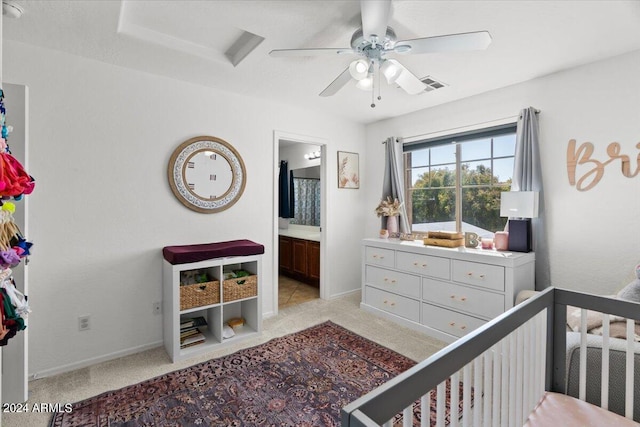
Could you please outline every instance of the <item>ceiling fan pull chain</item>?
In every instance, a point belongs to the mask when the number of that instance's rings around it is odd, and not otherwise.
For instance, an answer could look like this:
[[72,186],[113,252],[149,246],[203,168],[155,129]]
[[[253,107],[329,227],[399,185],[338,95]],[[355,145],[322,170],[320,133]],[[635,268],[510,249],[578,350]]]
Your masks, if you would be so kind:
[[378,61],[377,64],[377,70],[378,88],[378,95],[377,100],[380,101],[381,101],[381,93],[380,72],[380,61]]

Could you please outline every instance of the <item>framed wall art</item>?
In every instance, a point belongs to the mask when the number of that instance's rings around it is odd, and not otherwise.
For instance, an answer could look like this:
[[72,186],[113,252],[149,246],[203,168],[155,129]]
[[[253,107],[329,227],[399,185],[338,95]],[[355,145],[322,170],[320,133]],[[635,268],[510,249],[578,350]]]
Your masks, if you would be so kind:
[[338,151],[337,153],[338,169],[338,188],[355,189],[359,189],[359,157],[358,153]]

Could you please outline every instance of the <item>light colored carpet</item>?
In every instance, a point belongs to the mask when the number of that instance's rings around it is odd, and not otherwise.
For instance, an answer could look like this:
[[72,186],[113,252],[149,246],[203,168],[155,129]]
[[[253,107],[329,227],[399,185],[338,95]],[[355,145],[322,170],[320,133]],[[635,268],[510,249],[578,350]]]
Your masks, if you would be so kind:
[[[275,337],[295,332],[328,320],[340,325],[360,335],[394,350],[416,361],[422,360],[444,347],[445,344],[418,332],[408,329],[359,309],[360,296],[359,292],[330,300],[317,299],[280,310],[278,316],[267,319],[263,322],[263,332],[260,336],[223,349],[173,364],[163,348],[157,348],[56,376],[34,380],[29,383],[30,395],[28,403],[71,403],[97,395],[107,391],[124,387],[207,360],[231,353],[241,348],[257,345]],[[47,427],[51,414],[46,413],[24,413],[18,414],[2,413],[2,425],[6,427]]]

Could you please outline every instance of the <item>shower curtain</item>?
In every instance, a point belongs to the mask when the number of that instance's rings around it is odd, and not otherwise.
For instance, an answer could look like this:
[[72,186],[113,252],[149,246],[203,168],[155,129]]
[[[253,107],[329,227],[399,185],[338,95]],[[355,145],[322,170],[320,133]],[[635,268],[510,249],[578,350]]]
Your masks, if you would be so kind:
[[294,205],[292,219],[291,223],[294,224],[316,226],[320,226],[320,213],[321,209],[320,202],[320,180],[311,178],[294,178],[293,183]]

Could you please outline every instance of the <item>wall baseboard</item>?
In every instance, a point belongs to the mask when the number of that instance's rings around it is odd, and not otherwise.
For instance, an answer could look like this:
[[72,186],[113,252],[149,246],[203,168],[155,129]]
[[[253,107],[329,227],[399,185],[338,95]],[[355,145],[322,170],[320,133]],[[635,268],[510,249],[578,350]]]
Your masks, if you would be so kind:
[[329,298],[329,300],[335,299],[346,295],[352,294],[356,292],[360,292],[361,291],[361,287],[358,287],[358,288],[351,290],[335,294],[332,294]]
[[83,360],[34,373],[29,375],[29,381],[61,374],[80,369],[100,363],[148,350],[163,346],[163,341],[157,341],[155,342],[126,349],[100,356]]

